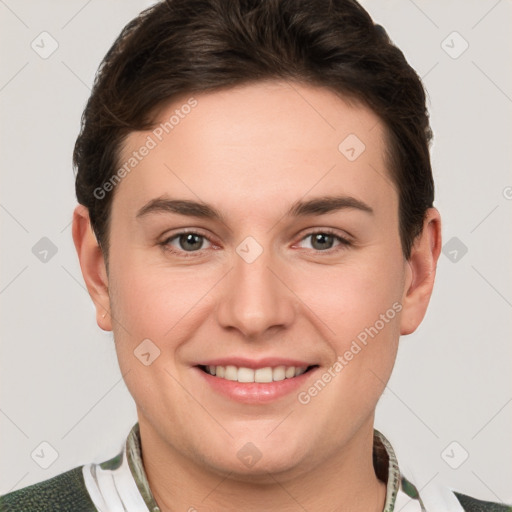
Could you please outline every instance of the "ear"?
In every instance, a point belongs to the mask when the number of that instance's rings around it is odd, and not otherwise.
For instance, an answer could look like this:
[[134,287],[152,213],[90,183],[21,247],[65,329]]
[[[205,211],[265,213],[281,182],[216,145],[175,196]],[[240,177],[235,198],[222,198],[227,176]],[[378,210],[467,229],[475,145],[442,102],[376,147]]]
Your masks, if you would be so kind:
[[403,308],[400,323],[400,335],[410,334],[417,329],[424,317],[432,294],[436,271],[436,266],[441,250],[441,221],[439,211],[435,208],[429,208],[426,213],[422,231],[415,240],[412,248],[410,257],[407,261],[406,277],[402,302]]
[[89,293],[94,303],[96,310],[96,320],[99,327],[106,331],[111,331],[112,327],[110,313],[110,300],[108,290],[108,278],[103,253],[97,241],[91,226],[88,209],[82,205],[78,205],[75,209],[73,214],[72,231],[73,238],[78,257],[83,277]]

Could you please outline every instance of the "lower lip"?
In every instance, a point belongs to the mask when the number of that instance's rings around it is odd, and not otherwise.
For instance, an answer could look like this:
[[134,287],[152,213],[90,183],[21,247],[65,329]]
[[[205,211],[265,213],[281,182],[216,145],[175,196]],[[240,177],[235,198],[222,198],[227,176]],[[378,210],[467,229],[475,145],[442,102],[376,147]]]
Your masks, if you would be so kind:
[[315,371],[316,367],[296,377],[268,383],[241,383],[237,381],[231,381],[223,378],[217,377],[205,372],[196,366],[195,369],[215,391],[232,399],[240,402],[252,404],[259,404],[273,401],[297,391]]

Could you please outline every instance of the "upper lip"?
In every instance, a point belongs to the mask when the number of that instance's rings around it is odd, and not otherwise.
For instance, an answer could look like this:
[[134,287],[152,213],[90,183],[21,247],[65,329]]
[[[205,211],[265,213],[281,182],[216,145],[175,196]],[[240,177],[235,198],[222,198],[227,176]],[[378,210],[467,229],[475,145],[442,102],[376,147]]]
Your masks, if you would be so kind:
[[269,367],[285,366],[288,367],[294,366],[295,367],[305,367],[314,366],[315,363],[297,360],[288,358],[268,357],[256,360],[240,357],[231,357],[227,358],[219,358],[202,361],[195,366],[229,366],[244,367],[254,369]]

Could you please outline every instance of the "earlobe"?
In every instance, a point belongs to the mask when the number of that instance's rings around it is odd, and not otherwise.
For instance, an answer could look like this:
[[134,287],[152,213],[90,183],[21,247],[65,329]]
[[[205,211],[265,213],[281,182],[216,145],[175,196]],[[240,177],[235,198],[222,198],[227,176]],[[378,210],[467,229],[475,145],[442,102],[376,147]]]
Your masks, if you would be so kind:
[[73,214],[72,231],[73,239],[79,260],[82,273],[86,286],[96,308],[96,320],[100,328],[106,331],[112,331],[112,326],[110,312],[110,300],[108,290],[108,278],[103,253],[97,241],[91,226],[88,209],[82,205],[78,205],[75,209]]
[[406,275],[402,301],[403,308],[400,326],[401,335],[411,334],[419,326],[425,315],[433,289],[435,279],[437,262],[441,251],[441,221],[439,211],[435,208],[430,208],[427,212],[424,220],[422,232],[415,240],[412,248],[410,257],[407,261]]

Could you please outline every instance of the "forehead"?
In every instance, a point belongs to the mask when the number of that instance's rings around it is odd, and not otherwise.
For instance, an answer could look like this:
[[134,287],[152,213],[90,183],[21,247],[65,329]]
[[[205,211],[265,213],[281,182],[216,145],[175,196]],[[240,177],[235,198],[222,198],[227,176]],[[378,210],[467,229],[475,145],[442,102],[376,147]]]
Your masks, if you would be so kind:
[[365,106],[347,101],[327,89],[289,82],[265,81],[217,91],[183,96],[162,109],[154,129],[143,132],[133,132],[126,139],[118,162],[129,170],[114,196],[136,208],[151,199],[166,194],[211,202],[220,209],[232,206],[234,213],[242,214],[252,208],[282,207],[300,197],[335,192],[346,193],[372,203],[377,209],[380,203],[397,201],[386,166],[384,128],[378,117]]

